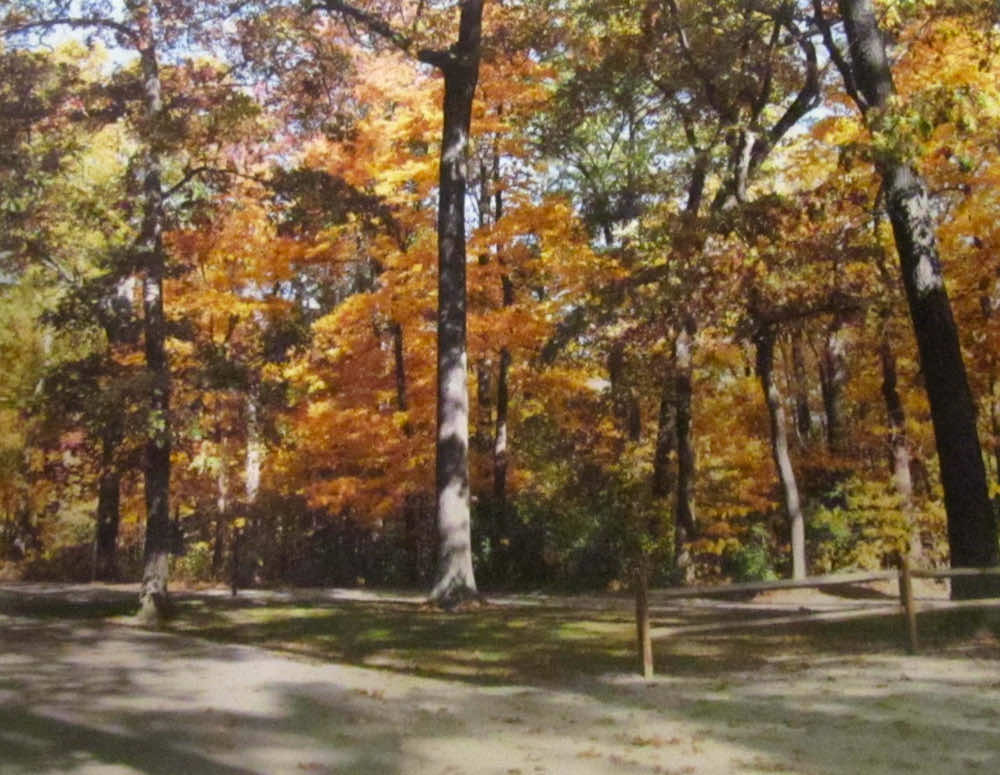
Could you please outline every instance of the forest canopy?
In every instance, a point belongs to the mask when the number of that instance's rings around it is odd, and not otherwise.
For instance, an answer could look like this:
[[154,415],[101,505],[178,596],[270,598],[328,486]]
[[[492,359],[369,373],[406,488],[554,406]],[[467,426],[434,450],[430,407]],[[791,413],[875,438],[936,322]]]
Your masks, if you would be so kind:
[[[21,579],[142,580],[143,610],[162,613],[169,579],[244,585],[423,584],[447,607],[486,590],[547,585],[599,588],[627,582],[639,563],[656,583],[759,579],[894,566],[905,556],[924,565],[996,566],[1000,455],[1000,31],[994,2],[824,0],[515,0],[300,2],[289,0],[10,0],[0,18],[0,574]],[[989,582],[966,578],[952,588],[957,596],[987,594]]]

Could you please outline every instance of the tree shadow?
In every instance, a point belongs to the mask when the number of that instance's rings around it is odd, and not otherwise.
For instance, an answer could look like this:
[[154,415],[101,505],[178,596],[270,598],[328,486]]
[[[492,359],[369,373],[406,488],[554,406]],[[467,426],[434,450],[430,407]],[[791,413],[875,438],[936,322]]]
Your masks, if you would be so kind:
[[[659,641],[656,666],[663,678],[650,683],[634,677],[633,624],[626,612],[505,606],[449,615],[403,603],[349,602],[271,606],[252,601],[194,602],[179,620],[225,644],[103,624],[77,616],[69,620],[13,618],[0,627],[0,772],[16,774],[83,771],[95,765],[151,773],[394,773],[420,770],[413,752],[423,745],[477,745],[494,734],[514,751],[541,751],[556,770],[574,769],[557,757],[594,757],[590,771],[682,771],[711,740],[727,747],[727,772],[793,771],[814,773],[998,771],[1000,744],[1000,681],[986,686],[962,683],[954,674],[972,656],[996,659],[1000,618],[948,611],[921,614],[921,633],[928,649],[945,657],[932,676],[903,675],[922,661],[900,662],[901,625],[897,617],[846,622],[806,622],[745,632],[719,631]],[[239,641],[379,670],[359,676],[335,665],[280,660]],[[847,680],[856,668],[884,660],[884,677],[871,687]],[[713,612],[661,611],[660,625],[704,622]],[[444,678],[393,691],[396,674]],[[525,769],[519,752],[507,769]],[[260,675],[264,663],[278,663],[272,674]],[[256,688],[241,694],[241,682],[253,680]],[[219,610],[244,617],[220,619]],[[816,689],[816,670],[826,676]]]
[[[330,683],[322,686],[320,703],[299,685],[294,692],[279,685],[257,685],[254,692],[240,694],[238,679],[259,667],[262,652],[127,628],[19,620],[5,621],[0,644],[0,772],[6,774],[88,771],[140,772],[152,775],[249,775],[304,771],[318,773],[399,772],[400,731],[373,724],[379,716],[364,697]],[[213,673],[229,671],[216,680]]]

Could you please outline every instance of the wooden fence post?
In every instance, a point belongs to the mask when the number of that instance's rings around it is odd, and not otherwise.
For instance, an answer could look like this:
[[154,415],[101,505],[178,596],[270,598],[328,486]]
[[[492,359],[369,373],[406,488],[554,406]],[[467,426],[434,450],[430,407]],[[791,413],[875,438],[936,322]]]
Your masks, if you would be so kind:
[[914,600],[910,562],[907,556],[903,555],[900,562],[899,579],[899,593],[904,615],[907,632],[907,645],[909,654],[916,654],[919,648],[918,639],[915,600]]
[[635,576],[635,589],[638,651],[641,661],[644,679],[652,679],[654,672],[648,601],[648,579],[647,558],[642,554],[638,561],[638,566]]

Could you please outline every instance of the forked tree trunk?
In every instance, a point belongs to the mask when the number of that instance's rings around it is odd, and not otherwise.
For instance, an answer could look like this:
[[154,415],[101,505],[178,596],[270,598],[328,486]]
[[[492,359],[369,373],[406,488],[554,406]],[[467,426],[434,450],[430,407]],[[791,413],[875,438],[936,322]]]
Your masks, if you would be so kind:
[[469,408],[467,379],[466,262],[465,209],[468,143],[472,109],[479,71],[483,0],[465,0],[461,5],[458,42],[447,51],[421,55],[423,59],[438,67],[444,75],[444,123],[440,165],[438,228],[439,254],[438,301],[436,486],[439,553],[436,579],[429,600],[448,609],[478,596],[473,570],[469,486]]
[[143,84],[144,109],[147,137],[142,163],[143,208],[144,212],[142,231],[136,246],[140,266],[143,271],[143,294],[145,357],[151,385],[144,474],[147,515],[143,573],[139,596],[139,620],[148,624],[157,623],[167,614],[169,603],[167,586],[170,543],[169,497],[171,438],[169,396],[169,369],[165,347],[166,333],[163,293],[165,258],[163,239],[164,214],[160,159],[155,136],[163,109],[160,79],[154,41],[152,10],[145,0],[129,0],[126,5],[132,15],[139,37],[138,47]]
[[[113,581],[118,578],[117,545],[120,522],[120,493],[122,470],[117,458],[119,449],[124,440],[126,417],[125,397],[121,392],[112,391],[109,399],[105,399],[106,413],[101,433],[101,458],[98,482],[98,500],[96,512],[96,533],[93,574],[94,580]],[[102,323],[107,343],[106,360],[112,362],[115,345],[135,343],[134,335],[135,311],[134,306],[135,276],[130,274],[118,281],[114,294],[98,307],[97,314]]]
[[[887,152],[877,160],[895,240],[911,319],[915,332],[934,428],[948,522],[949,547],[952,567],[982,567],[998,565],[997,527],[989,497],[985,470],[976,424],[976,410],[968,381],[938,253],[933,213],[924,181],[910,161]],[[859,104],[868,119],[876,124],[889,108],[894,88],[889,64],[872,0],[839,0],[851,53],[851,69],[844,77],[853,77]],[[1000,587],[1000,579],[992,577],[965,577],[952,580],[953,598],[992,596]]]
[[783,403],[774,379],[773,366],[776,333],[773,326],[763,325],[755,336],[757,371],[764,395],[770,422],[772,455],[778,472],[787,517],[789,523],[794,579],[804,579],[807,573],[805,550],[805,526],[797,484],[788,448],[787,425]]

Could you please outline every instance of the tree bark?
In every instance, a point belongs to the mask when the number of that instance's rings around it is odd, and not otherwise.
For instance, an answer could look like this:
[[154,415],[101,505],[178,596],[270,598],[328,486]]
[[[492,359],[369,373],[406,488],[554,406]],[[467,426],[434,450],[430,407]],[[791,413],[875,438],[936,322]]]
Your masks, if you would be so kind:
[[226,527],[230,519],[229,474],[226,464],[226,454],[224,448],[224,439],[221,419],[217,417],[213,437],[216,453],[219,457],[219,466],[216,476],[216,509],[212,564],[212,579],[219,579],[223,563]]
[[665,498],[670,495],[674,481],[673,470],[671,466],[671,458],[676,448],[676,402],[674,398],[676,384],[673,363],[664,368],[661,391],[653,462],[652,493],[655,498]]
[[[494,576],[497,580],[505,578],[508,568],[508,550],[510,538],[509,531],[507,484],[509,460],[508,451],[509,373],[512,359],[509,349],[505,347],[501,349],[497,383],[497,395],[496,418],[493,446],[493,485],[494,523],[493,528]],[[510,284],[508,279],[504,278],[505,286]]]
[[117,407],[111,407],[112,415],[107,421],[102,434],[101,466],[98,485],[98,501],[96,513],[96,536],[94,578],[100,581],[116,581],[118,577],[117,556],[117,542],[120,519],[120,494],[121,470],[116,459],[116,454],[124,436],[121,409]]
[[475,366],[476,382],[476,396],[477,416],[475,426],[474,442],[477,453],[490,454],[491,450],[494,419],[493,414],[493,364],[489,358],[484,357],[479,359]]
[[421,57],[440,68],[444,76],[444,124],[441,154],[438,223],[439,259],[438,300],[436,493],[439,552],[436,580],[429,599],[440,607],[451,608],[478,596],[472,562],[469,478],[469,407],[467,378],[466,261],[465,209],[468,145],[472,109],[479,71],[483,0],[465,0],[461,5],[458,42],[446,52]]
[[796,412],[796,429],[799,440],[803,446],[808,442],[812,429],[812,420],[808,397],[808,391],[803,343],[803,333],[801,327],[796,326],[791,332],[791,350],[795,408]]
[[677,481],[675,511],[675,567],[682,582],[689,583],[693,580],[693,567],[689,544],[696,536],[697,526],[693,500],[693,489],[695,470],[695,457],[691,428],[692,422],[694,322],[690,319],[680,329],[674,346],[675,386],[674,395],[677,450]]
[[996,476],[995,483],[1000,484],[1000,408],[996,394],[996,378],[991,376],[989,397],[990,419],[992,439],[992,449]]
[[887,332],[883,331],[880,344],[880,356],[883,380],[881,388],[887,414],[891,469],[894,487],[900,499],[900,507],[909,528],[909,544],[907,553],[915,565],[922,556],[922,540],[916,513],[913,507],[913,486],[910,468],[911,454],[905,430],[905,415],[903,405],[897,389],[897,372],[895,355]]
[[797,484],[788,448],[787,425],[783,403],[773,376],[773,364],[776,333],[772,325],[762,325],[755,336],[757,371],[764,395],[770,422],[772,455],[779,475],[787,517],[789,522],[794,579],[804,579],[807,573],[805,550],[805,526]]
[[[501,348],[497,379],[496,408],[495,426],[493,439],[494,567],[494,578],[506,579],[509,567],[510,524],[507,485],[509,462],[508,449],[510,392],[509,381],[512,358],[511,350],[505,345]],[[493,167],[492,171],[494,210],[494,224],[499,223],[504,214],[504,200],[500,182],[501,177],[499,145],[495,142],[493,152]],[[514,285],[509,274],[505,270],[501,275],[502,305],[506,309],[515,303]],[[503,265],[504,261],[498,244],[497,249],[497,260]],[[502,108],[498,111],[502,116]]]
[[[421,519],[423,511],[419,494],[409,492],[404,496],[403,515],[405,566],[405,574],[409,584],[416,586],[420,581],[421,576],[420,559],[420,551]],[[394,320],[390,326],[393,344],[397,412],[408,412],[408,398],[405,359],[405,346],[402,326]],[[412,434],[412,427],[407,421],[403,426],[404,435],[409,438]]]
[[261,395],[259,382],[253,379],[247,389],[246,402],[246,443],[244,467],[244,487],[245,503],[248,509],[252,509],[258,498],[265,452],[265,447],[260,413],[261,409]]
[[843,322],[837,317],[830,325],[826,332],[820,366],[821,389],[826,425],[827,446],[829,451],[834,452],[839,450],[843,436],[842,399],[844,385],[847,377]]
[[[934,219],[924,181],[911,162],[892,152],[883,152],[877,161],[882,180],[931,410],[948,522],[948,535],[952,567],[987,567],[999,563],[996,523],[988,495],[988,488],[976,423],[976,413],[939,258]],[[876,133],[894,90],[891,72],[872,0],[839,0],[851,53],[851,67],[845,78],[852,77],[859,104]],[[1000,589],[1000,580],[992,577],[953,579],[952,598],[990,596]]]
[[138,34],[138,50],[143,81],[144,120],[147,124],[142,166],[144,220],[136,248],[138,264],[143,271],[143,294],[145,357],[151,385],[144,474],[147,516],[143,574],[139,597],[140,609],[137,617],[147,624],[158,623],[168,612],[169,601],[167,588],[170,541],[169,493],[171,441],[169,369],[165,345],[166,329],[163,296],[165,253],[163,242],[164,212],[158,133],[163,106],[151,7],[143,0],[131,0],[125,4],[133,17]]

